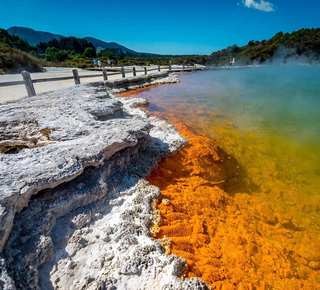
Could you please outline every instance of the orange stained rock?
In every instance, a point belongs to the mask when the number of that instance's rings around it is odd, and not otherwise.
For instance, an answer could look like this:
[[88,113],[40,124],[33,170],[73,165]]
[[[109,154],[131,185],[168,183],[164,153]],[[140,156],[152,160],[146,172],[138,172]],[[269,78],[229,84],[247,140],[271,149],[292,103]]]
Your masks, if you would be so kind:
[[214,289],[320,289],[320,251],[318,247],[320,240],[318,236],[311,232],[307,232],[296,223],[292,216],[275,212],[271,204],[260,200],[252,194],[256,189],[247,177],[246,173],[232,156],[230,156],[212,141],[193,132],[185,126],[180,124],[175,124],[181,134],[189,139],[189,144],[173,156],[167,158],[159,163],[158,168],[152,172],[149,178],[149,182],[159,187],[162,193],[157,206],[161,213],[160,232],[155,236],[160,239],[165,236],[171,240],[171,252],[186,259],[188,266],[186,273],[187,277],[198,277],[202,279]]

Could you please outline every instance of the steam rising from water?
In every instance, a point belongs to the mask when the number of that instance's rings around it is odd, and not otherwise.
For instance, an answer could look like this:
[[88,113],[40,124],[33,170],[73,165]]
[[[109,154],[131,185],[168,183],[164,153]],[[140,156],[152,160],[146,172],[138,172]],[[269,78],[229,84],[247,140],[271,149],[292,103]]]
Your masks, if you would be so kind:
[[318,65],[319,67],[319,55],[316,53],[309,51],[303,53],[303,54],[299,53],[300,48],[296,46],[297,47],[285,48],[278,48],[276,52],[271,59],[270,59],[265,63],[269,65],[276,66],[285,64],[288,68],[288,66],[293,66],[297,67],[302,66],[311,66],[312,63],[314,66]]
[[235,125],[244,130],[249,129],[253,130],[257,133],[264,131],[272,131],[284,137],[289,141],[312,144],[316,145],[320,140],[320,118],[319,114],[320,102],[319,94],[320,90],[320,83],[318,78],[320,70],[320,67],[285,66],[279,67],[270,66],[265,68],[249,70],[219,71],[213,74],[208,74],[210,81],[207,85],[207,89],[212,91],[207,95],[207,102],[213,101],[212,105],[221,109],[228,115],[232,116]]
[[236,127],[243,131],[251,130],[255,133],[263,134],[272,132],[281,136],[289,142],[306,143],[315,145],[320,142],[320,115],[318,114],[320,106],[320,83],[318,78],[320,71],[320,67],[284,66],[276,67],[270,66],[266,68],[207,72],[193,76],[182,76],[182,80],[189,83],[178,89],[183,97],[182,101],[206,104],[203,108],[205,114],[213,110],[218,111],[233,122]]

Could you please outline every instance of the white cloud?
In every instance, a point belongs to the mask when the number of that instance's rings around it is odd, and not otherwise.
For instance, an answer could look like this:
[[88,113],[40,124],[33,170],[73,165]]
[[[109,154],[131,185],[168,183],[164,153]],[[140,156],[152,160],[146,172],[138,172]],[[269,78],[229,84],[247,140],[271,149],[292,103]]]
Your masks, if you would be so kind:
[[249,8],[253,8],[257,9],[261,11],[267,12],[271,12],[274,11],[273,6],[275,6],[271,3],[266,1],[266,3],[264,0],[260,0],[260,2],[255,2],[255,0],[244,0],[242,1],[244,5],[245,6]]

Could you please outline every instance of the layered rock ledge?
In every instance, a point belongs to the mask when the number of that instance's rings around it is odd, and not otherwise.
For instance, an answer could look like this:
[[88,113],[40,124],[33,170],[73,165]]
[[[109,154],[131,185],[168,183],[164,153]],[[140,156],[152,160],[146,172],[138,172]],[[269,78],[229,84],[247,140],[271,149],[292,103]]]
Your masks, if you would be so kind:
[[[4,289],[207,289],[206,285],[196,278],[181,280],[185,267],[185,261],[175,256],[165,256],[163,247],[148,233],[152,222],[152,201],[160,195],[159,189],[151,185],[144,179],[163,157],[173,154],[187,142],[170,123],[155,117],[150,117],[137,107],[148,103],[142,99],[117,98],[110,92],[121,89],[120,83],[110,89],[110,84],[102,83],[75,86],[0,107],[0,287]],[[155,74],[146,78],[121,80],[128,89],[156,83],[165,83],[177,81],[177,77],[159,74]]]

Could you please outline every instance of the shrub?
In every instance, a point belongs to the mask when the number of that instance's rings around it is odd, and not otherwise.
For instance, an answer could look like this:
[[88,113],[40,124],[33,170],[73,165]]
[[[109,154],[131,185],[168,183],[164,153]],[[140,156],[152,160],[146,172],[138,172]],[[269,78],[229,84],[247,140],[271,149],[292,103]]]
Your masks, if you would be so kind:
[[0,44],[0,71],[2,71],[6,73],[15,73],[20,72],[24,70],[27,70],[31,72],[41,71],[44,69],[43,68],[39,60],[24,52],[20,50],[12,48],[6,45],[2,44]]

